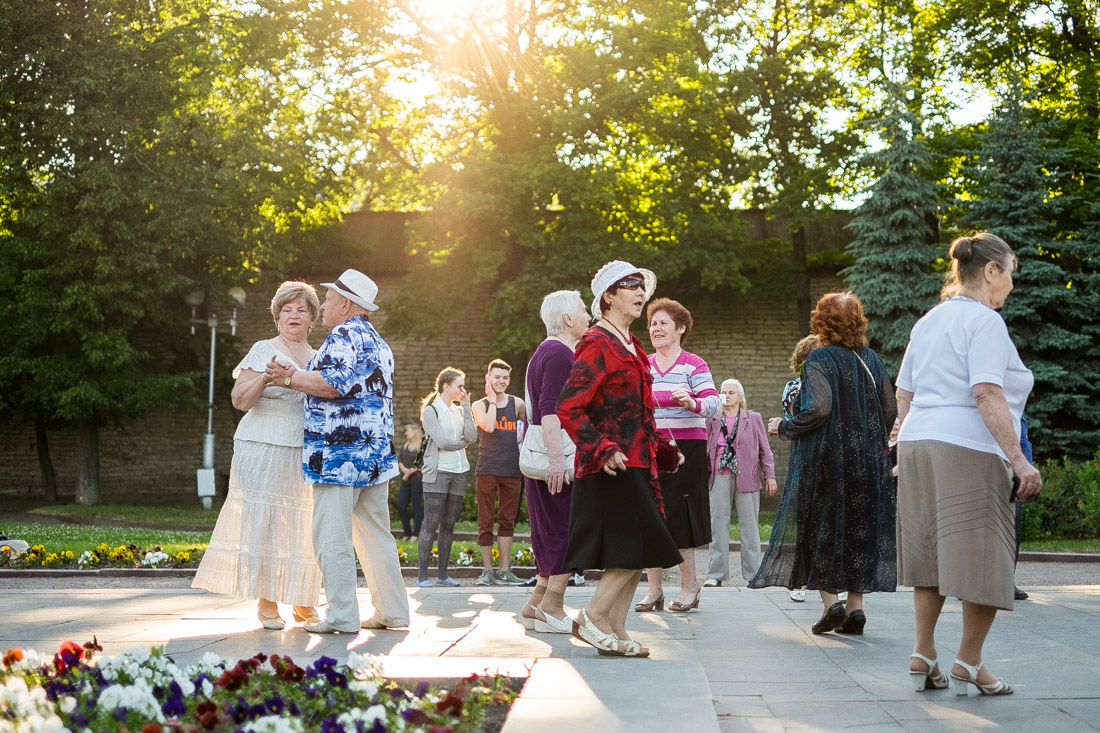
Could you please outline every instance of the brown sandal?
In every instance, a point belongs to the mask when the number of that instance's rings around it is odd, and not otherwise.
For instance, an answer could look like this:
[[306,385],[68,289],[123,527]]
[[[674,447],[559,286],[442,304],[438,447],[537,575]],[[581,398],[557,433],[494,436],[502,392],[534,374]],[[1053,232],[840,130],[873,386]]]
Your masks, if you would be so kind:
[[683,613],[699,607],[700,601],[701,590],[697,590],[692,603],[684,604],[675,600],[669,603],[668,610],[671,612]]

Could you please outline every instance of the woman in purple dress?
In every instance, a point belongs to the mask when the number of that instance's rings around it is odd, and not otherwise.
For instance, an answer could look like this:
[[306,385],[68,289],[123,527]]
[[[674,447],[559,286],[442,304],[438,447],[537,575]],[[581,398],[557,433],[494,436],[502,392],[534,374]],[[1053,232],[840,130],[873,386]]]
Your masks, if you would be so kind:
[[562,427],[554,409],[573,365],[573,352],[589,325],[588,312],[579,292],[562,290],[549,294],[543,299],[540,315],[546,327],[547,337],[533,354],[526,371],[527,401],[530,426],[541,426],[545,440],[549,461],[547,481],[524,478],[531,526],[531,539],[537,567],[537,584],[528,602],[521,611],[521,621],[526,628],[546,633],[571,633],[573,620],[566,615],[563,607],[564,595],[572,570],[563,566],[568,534],[572,484],[566,481],[567,466],[560,439]]

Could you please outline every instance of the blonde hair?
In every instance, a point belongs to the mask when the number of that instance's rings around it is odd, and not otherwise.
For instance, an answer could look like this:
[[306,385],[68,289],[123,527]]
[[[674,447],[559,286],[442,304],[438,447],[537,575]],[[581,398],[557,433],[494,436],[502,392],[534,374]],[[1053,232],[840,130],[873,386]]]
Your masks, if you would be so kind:
[[798,375],[800,365],[805,362],[810,352],[820,346],[820,338],[815,334],[811,334],[798,341],[791,356],[789,364],[791,371]]
[[279,314],[285,305],[299,299],[305,302],[310,313],[310,323],[315,322],[320,309],[320,304],[314,287],[306,282],[298,281],[285,281],[278,288],[270,303],[270,308],[274,321],[278,324]]
[[[420,423],[406,422],[403,427],[406,434],[406,440],[403,447],[407,450],[417,451],[423,438],[423,430]],[[409,430],[414,431],[415,436],[410,443],[407,436]]]
[[719,388],[719,392],[728,385],[733,385],[740,396],[740,407],[748,408],[747,399],[743,386],[739,380],[731,378],[723,381]]
[[465,378],[465,373],[461,370],[452,366],[448,366],[442,370],[437,376],[435,383],[435,389],[421,401],[420,408],[421,412],[431,404],[441,393],[444,386],[451,384],[458,378]]

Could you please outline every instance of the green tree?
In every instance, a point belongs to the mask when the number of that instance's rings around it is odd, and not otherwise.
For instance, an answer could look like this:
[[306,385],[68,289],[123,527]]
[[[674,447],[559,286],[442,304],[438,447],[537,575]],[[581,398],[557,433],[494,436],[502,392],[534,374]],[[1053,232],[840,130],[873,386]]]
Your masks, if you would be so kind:
[[[0,280],[8,296],[0,307],[0,337],[7,347],[0,359],[0,410],[42,427],[76,425],[80,442],[79,501],[98,501],[98,427],[132,418],[150,410],[198,400],[190,381],[197,364],[181,295],[195,288],[224,293],[230,283],[278,273],[293,254],[294,234],[336,217],[355,189],[354,174],[366,167],[379,136],[371,133],[373,91],[379,83],[359,76],[358,97],[346,94],[349,75],[338,61],[370,54],[367,29],[384,21],[384,10],[370,2],[302,2],[244,5],[228,0],[53,0],[0,0],[0,228]],[[355,11],[360,34],[348,42],[348,12]]]
[[652,0],[627,6],[618,2],[504,4],[501,21],[482,17],[467,27],[457,42],[468,53],[454,64],[455,55],[440,49],[447,39],[424,31],[425,58],[471,111],[456,122],[454,159],[429,171],[431,187],[442,192],[416,232],[429,261],[411,274],[394,305],[406,330],[425,333],[447,321],[443,316],[476,302],[491,283],[496,287],[482,302],[488,343],[508,353],[528,351],[540,338],[537,309],[542,294],[569,286],[585,291],[594,269],[611,259],[626,259],[659,272],[661,284],[687,300],[717,291],[736,292],[750,288],[750,275],[769,282],[760,272],[776,272],[774,250],[747,244],[739,220],[731,208],[733,189],[744,169],[738,153],[730,146],[731,126],[741,121],[716,92],[715,77],[699,60],[707,46],[699,15],[681,3]]
[[896,373],[916,319],[935,303],[939,285],[931,269],[936,256],[934,223],[938,204],[937,187],[928,178],[933,159],[927,143],[920,134],[920,122],[901,107],[883,124],[883,138],[889,141],[889,147],[869,156],[869,165],[878,172],[878,178],[870,189],[870,195],[856,210],[850,227],[857,237],[848,245],[848,252],[857,258],[856,264],[841,272],[863,303],[868,322],[868,337],[871,345],[882,357],[890,372]]
[[1061,454],[1083,460],[1089,458],[1100,441],[1100,389],[1093,378],[1100,351],[1097,324],[1100,320],[1100,299],[1096,293],[1099,249],[1092,229],[1070,234],[1062,229],[1063,211],[1074,203],[1064,197],[1067,176],[1062,167],[1067,154],[1050,132],[1053,126],[1028,110],[1019,91],[1012,88],[978,140],[980,146],[965,171],[974,183],[969,189],[966,222],[1001,236],[1014,250],[1019,261],[1014,290],[1002,312],[1023,359],[1035,374],[1035,386],[1028,404],[1029,432],[1037,454],[1049,456]]
[[808,334],[811,306],[808,253],[805,223],[828,213],[845,186],[843,171],[856,153],[858,138],[842,122],[848,112],[841,65],[836,62],[846,42],[850,24],[842,11],[845,3],[792,0],[750,0],[733,7],[717,4],[711,11],[713,18],[710,34],[714,51],[708,60],[709,66],[721,70],[719,90],[741,125],[731,143],[746,156],[745,175],[738,188],[743,204],[761,207],[770,215],[784,218],[792,236],[793,291],[797,304],[800,331]]

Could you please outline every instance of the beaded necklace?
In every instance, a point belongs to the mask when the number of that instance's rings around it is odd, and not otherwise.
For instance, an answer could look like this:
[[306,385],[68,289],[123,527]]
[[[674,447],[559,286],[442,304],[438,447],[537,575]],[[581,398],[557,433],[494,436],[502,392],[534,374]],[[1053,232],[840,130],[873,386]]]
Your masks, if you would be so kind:
[[632,341],[631,337],[605,316],[602,320],[606,323],[610,325],[622,338],[628,346],[632,345]]

